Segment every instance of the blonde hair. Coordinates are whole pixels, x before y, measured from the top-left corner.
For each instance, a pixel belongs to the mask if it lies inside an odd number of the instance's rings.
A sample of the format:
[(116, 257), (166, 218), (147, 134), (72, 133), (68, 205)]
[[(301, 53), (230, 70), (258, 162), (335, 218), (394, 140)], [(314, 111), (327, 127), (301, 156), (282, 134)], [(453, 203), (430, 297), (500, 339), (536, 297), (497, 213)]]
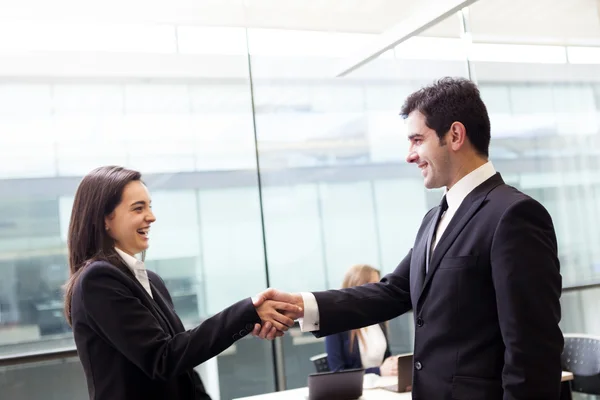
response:
[[(375, 273), (380, 277), (380, 271), (372, 266), (365, 264), (358, 264), (349, 268), (344, 277), (342, 285), (342, 288), (348, 288), (363, 285), (371, 282), (373, 274)], [(352, 352), (354, 343), (357, 337), (366, 349), (366, 343), (359, 329), (355, 329), (350, 332), (349, 350)]]

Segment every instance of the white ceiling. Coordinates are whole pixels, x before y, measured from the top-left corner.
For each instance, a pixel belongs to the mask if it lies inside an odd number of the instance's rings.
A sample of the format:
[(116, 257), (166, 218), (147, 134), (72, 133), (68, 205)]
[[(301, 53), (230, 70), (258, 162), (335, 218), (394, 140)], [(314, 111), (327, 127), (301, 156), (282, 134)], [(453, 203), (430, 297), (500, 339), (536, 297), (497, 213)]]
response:
[[(479, 0), (469, 8), (469, 18), (472, 37), (475, 42), (574, 45), (600, 45), (600, 14), (598, 10), (598, 4), (600, 0), (570, 0), (566, 1), (556, 0)], [(447, 37), (460, 37), (460, 25), (458, 16), (453, 16), (438, 24), (422, 34), (424, 36)]]
[[(73, 0), (0, 0), (0, 20), (67, 21), (71, 22), (94, 21), (161, 23), (185, 25), (236, 26), (346, 32), (380, 33), (405, 19), (420, 3), (413, 0), (109, 0), (97, 1)], [(480, 0), (470, 7), (470, 20), (474, 40), (490, 42), (600, 45), (600, 23), (597, 0)], [(422, 34), (426, 36), (457, 37), (461, 34), (458, 17), (453, 16)]]
[(148, 22), (189, 25), (234, 26), (353, 32), (378, 33), (393, 25), (407, 16), (415, 5), (413, 0), (106, 0), (93, 2), (78, 0), (21, 0), (17, 2), (10, 0), (0, 0), (0, 18), (11, 20), (19, 19), (89, 21)]
[(474, 41), (513, 43), (554, 44), (569, 45), (600, 45), (600, 22), (597, 0), (480, 0), (470, 8), (470, 17), (473, 36)]

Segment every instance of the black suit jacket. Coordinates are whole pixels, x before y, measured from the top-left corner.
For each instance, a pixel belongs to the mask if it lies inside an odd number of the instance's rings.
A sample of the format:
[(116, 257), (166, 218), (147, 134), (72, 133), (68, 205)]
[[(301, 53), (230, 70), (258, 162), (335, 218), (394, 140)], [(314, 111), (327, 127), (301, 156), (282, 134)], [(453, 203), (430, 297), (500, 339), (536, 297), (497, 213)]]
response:
[(187, 331), (173, 309), (172, 300), (161, 278), (155, 273), (148, 271), (153, 300), (129, 270), (120, 269), (106, 262), (93, 262), (83, 271), (74, 287), (71, 310), (74, 338), (86, 377), (90, 400), (135, 400), (139, 399), (158, 400), (189, 400), (210, 399), (193, 368), (223, 351), (243, 336), (247, 335), (260, 320), (250, 299), (240, 301), (205, 321), (194, 329)]
[(392, 273), (384, 277), (381, 282), (353, 288), (315, 293), (320, 312), (320, 330), (315, 335), (323, 336), (388, 320), (413, 309), (415, 320), (413, 398), (422, 400), (451, 399), (513, 400), (520, 399), (554, 400), (560, 397), (562, 334), (559, 327), (561, 280), (554, 227), (550, 216), (541, 204), (504, 183), (500, 175), (496, 174), (476, 188), (465, 198), (440, 239), (432, 255), (427, 276), (423, 276), (428, 235), (436, 220), (437, 207), (427, 213), (418, 232), (413, 248)]

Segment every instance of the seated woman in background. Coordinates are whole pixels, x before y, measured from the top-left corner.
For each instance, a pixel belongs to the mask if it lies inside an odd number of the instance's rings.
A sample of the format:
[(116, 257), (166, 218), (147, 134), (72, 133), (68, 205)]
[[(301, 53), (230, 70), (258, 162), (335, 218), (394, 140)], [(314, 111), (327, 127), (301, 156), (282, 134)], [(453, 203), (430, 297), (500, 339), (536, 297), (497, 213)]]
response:
[[(387, 338), (387, 323), (382, 323), (359, 329), (348, 331), (325, 337), (325, 343), (329, 367), (331, 371), (337, 371), (349, 369), (364, 368), (366, 373), (372, 373), (383, 376), (392, 376), (397, 375), (397, 357), (391, 355)], [(343, 280), (342, 289), (380, 281), (380, 272), (371, 266), (361, 264), (350, 267)]]

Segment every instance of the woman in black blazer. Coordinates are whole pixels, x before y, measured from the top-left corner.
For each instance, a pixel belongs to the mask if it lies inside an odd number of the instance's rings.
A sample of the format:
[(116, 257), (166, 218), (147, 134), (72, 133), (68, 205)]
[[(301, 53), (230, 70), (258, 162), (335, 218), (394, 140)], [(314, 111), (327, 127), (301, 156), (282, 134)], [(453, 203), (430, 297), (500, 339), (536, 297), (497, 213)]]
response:
[[(328, 364), (331, 371), (338, 371), (348, 369), (364, 368), (366, 373), (373, 373), (378, 375), (387, 376), (397, 375), (397, 357), (391, 355), (387, 338), (387, 322), (371, 326), (327, 336), (325, 342)], [(371, 266), (360, 264), (350, 268), (345, 275), (342, 288), (347, 288), (380, 281), (380, 272)]]
[[(292, 319), (299, 308), (283, 303), (265, 301), (266, 293), (236, 303), (187, 332), (175, 312), (172, 300), (161, 278), (156, 274), (144, 268), (143, 255), (148, 247), (148, 235), (151, 224), (155, 221), (149, 193), (138, 172), (118, 167), (99, 167), (83, 178), (75, 195), (68, 235), (68, 246), (70, 277), (65, 286), (65, 314), (72, 327), (77, 350), (86, 376), (90, 400), (189, 400), (210, 399), (194, 367), (222, 352), (237, 340), (250, 333), (254, 335), (263, 334), (268, 330), (271, 339), (293, 324), (293, 320), (277, 311), (288, 312)], [(142, 261), (134, 256), (142, 252)]]

